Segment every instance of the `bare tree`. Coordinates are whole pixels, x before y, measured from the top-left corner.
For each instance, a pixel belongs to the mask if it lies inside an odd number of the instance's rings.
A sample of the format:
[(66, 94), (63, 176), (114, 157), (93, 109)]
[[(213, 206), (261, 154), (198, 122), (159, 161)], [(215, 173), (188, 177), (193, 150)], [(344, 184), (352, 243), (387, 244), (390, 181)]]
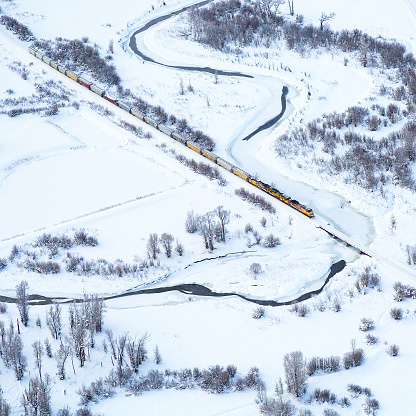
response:
[(50, 331), (53, 338), (57, 340), (61, 334), (62, 329), (61, 312), (61, 307), (59, 304), (55, 304), (50, 306), (46, 313), (46, 323)]
[(392, 214), (390, 220), (390, 229), (392, 234), (395, 229), (396, 229), (397, 223), (396, 218), (395, 220), (394, 214)]
[(252, 263), (249, 269), (249, 271), (252, 275), (254, 279), (256, 279), (258, 274), (260, 274), (262, 272), (262, 268), (260, 264), (258, 263)]
[(109, 52), (112, 54), (114, 54), (114, 41), (115, 40), (111, 39), (109, 41), (108, 53)]
[(154, 351), (154, 361), (156, 364), (160, 364), (162, 361), (162, 357), (159, 350), (158, 345), (156, 345)]
[(296, 397), (301, 397), (305, 393), (306, 389), (306, 380), (305, 363), (303, 357), (302, 351), (296, 351), (285, 355), (284, 358), (284, 368), (286, 381), (288, 392), (293, 394)]
[(289, 12), (291, 16), (294, 16), (294, 0), (288, 0)]
[(1, 390), (0, 393), (0, 416), (10, 416), (11, 414), (11, 406), (7, 403), (3, 397), (3, 394)]
[(284, 3), (285, 3), (285, 0), (260, 0), (260, 4), (261, 6), (269, 17), (272, 15), (272, 10), (273, 6), (275, 8), (275, 12), (278, 12), (278, 8)]
[(136, 339), (128, 339), (126, 347), (127, 355), (129, 359), (131, 367), (136, 374), (139, 367), (142, 363), (147, 357), (146, 342), (148, 338), (148, 334), (146, 332), (137, 342)]
[(82, 307), (74, 303), (69, 307), (70, 332), (70, 336), (71, 346), (72, 350), (77, 358), (78, 358), (80, 363), (80, 367), (83, 367), (86, 359), (86, 354), (85, 350), (87, 345), (87, 327), (86, 322), (83, 315)]
[(214, 232), (215, 228), (214, 217), (214, 212), (210, 211), (204, 215), (199, 217), (199, 224), (198, 228), (200, 229), (202, 236), (204, 240), (205, 248), (211, 251), (214, 249)]
[(215, 214), (218, 218), (220, 223), (220, 231), (221, 229), (220, 237), (220, 241), (225, 242), (225, 238), (226, 230), (225, 226), (229, 223), (230, 217), (230, 210), (225, 210), (222, 205), (220, 205), (214, 210)]
[(43, 346), (41, 342), (39, 341), (35, 341), (32, 345), (35, 362), (37, 369), (38, 367), (39, 374), (39, 378), (42, 379), (42, 358), (44, 354)]
[(281, 244), (280, 239), (272, 234), (271, 234), (265, 238), (263, 245), (264, 247), (271, 248), (276, 247), (276, 246)]
[(44, 380), (37, 378), (33, 378), (29, 380), (28, 388), (24, 390), (22, 403), (25, 410), (25, 415), (30, 416), (49, 416), (52, 414), (51, 405), (51, 382), (50, 378), (47, 374)]
[(66, 340), (65, 345), (62, 341), (59, 348), (59, 349), (56, 354), (57, 366), (58, 373), (60, 380), (64, 380), (66, 375), (65, 370), (65, 363), (67, 359), (71, 352), (71, 347), (70, 345)]
[(16, 378), (18, 381), (22, 379), (24, 375), (25, 369), (26, 371), (27, 361), (26, 356), (23, 355), (23, 343), (21, 339), (20, 335), (16, 334), (10, 337), (10, 355), (11, 363), (13, 366), (15, 372)]
[(170, 258), (172, 253), (172, 247), (174, 239), (173, 235), (168, 233), (163, 233), (160, 238), (160, 242), (167, 257)]
[(329, 21), (335, 18), (336, 14), (337, 13), (331, 12), (328, 16), (328, 14), (322, 12), (322, 13), (319, 19), (320, 25), (320, 29), (323, 30), (324, 28), (324, 26), (323, 26), (326, 21)]
[(48, 338), (45, 338), (44, 341), (46, 355), (50, 358), (52, 358), (53, 354), (52, 353), (52, 349), (51, 344)]
[(195, 233), (198, 229), (198, 215), (195, 215), (194, 211), (189, 211), (187, 214), (187, 216), (185, 222), (185, 226), (186, 232), (191, 233)]
[(182, 244), (177, 240), (176, 243), (175, 252), (179, 255), (177, 256), (182, 256), (184, 252), (184, 248)]
[(27, 282), (28, 281), (23, 281), (17, 285), (16, 288), (16, 298), (17, 307), (19, 311), (21, 319), (21, 321), (25, 327), (28, 325), (29, 316), (28, 295), (29, 286)]
[(157, 259), (157, 255), (160, 251), (159, 246), (159, 239), (157, 234), (155, 233), (151, 233), (147, 244), (147, 250), (149, 258), (153, 259)]

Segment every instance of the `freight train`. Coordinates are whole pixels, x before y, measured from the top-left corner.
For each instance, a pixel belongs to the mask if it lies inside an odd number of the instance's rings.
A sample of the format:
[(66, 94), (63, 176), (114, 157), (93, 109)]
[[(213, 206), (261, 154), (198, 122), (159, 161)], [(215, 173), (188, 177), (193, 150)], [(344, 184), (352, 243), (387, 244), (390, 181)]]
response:
[(121, 101), (111, 96), (104, 90), (85, 79), (66, 69), (61, 65), (57, 64), (39, 51), (32, 47), (29, 47), (29, 52), (37, 58), (79, 84), (87, 88), (94, 93), (155, 128), (171, 138), (179, 142), (203, 156), (247, 182), (263, 191), (310, 218), (314, 217), (313, 210), (303, 205), (271, 186), (261, 181), (213, 153), (200, 147), (197, 143), (187, 139), (163, 124), (156, 121), (136, 108)]

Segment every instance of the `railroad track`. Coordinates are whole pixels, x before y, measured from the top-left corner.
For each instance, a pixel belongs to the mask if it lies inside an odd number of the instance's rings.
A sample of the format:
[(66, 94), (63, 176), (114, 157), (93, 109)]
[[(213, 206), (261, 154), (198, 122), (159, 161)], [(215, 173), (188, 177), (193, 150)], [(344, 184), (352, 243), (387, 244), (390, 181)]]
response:
[(379, 261), (389, 268), (395, 270), (399, 269), (402, 274), (408, 279), (415, 281), (416, 279), (416, 273), (405, 265), (395, 260), (386, 258), (375, 251), (364, 245), (354, 240), (345, 234), (331, 226), (326, 222), (315, 218), (314, 221), (318, 224), (317, 227), (322, 229), (335, 238), (339, 239), (347, 245), (352, 247), (359, 251), (360, 254), (364, 254)]
[(87, 80), (70, 71), (66, 70), (62, 65), (57, 64), (37, 50), (33, 47), (29, 47), (29, 52), (41, 61), (55, 69), (59, 72), (98, 95), (110, 103), (117, 106), (171, 138), (182, 144), (213, 162), (253, 186), (268, 194), (307, 217), (315, 222), (317, 227), (325, 231), (335, 238), (354, 248), (363, 254), (378, 260), (388, 267), (394, 270), (399, 270), (407, 279), (416, 280), (416, 274), (405, 265), (399, 262), (384, 257), (368, 247), (358, 242), (321, 220), (316, 218), (312, 210), (267, 184), (257, 179), (248, 173), (219, 157), (214, 153), (204, 149), (194, 142), (184, 137), (163, 124), (146, 115), (137, 109), (107, 94), (105, 90), (93, 84)]

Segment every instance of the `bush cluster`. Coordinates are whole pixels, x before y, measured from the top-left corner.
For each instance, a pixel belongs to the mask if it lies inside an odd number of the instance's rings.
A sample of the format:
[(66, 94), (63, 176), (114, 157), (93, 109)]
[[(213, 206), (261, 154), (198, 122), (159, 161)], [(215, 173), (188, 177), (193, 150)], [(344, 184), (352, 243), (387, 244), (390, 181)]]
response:
[(343, 364), (345, 369), (347, 370), (350, 368), (357, 367), (361, 365), (363, 363), (364, 359), (364, 353), (363, 349), (359, 348), (358, 349), (354, 349), (353, 351), (345, 353), (343, 359)]
[(395, 282), (393, 288), (395, 292), (394, 296), (394, 300), (398, 301), (398, 302), (403, 300), (404, 299), (409, 298), (416, 299), (416, 289), (413, 287), (409, 285), (405, 285), (400, 282)]
[(15, 19), (11, 17), (5, 15), (1, 15), (0, 18), (0, 24), (5, 26), (7, 30), (9, 30), (16, 34), (20, 40), (30, 42), (34, 40), (35, 40), (35, 38), (33, 34), (28, 28), (28, 27), (20, 23)]
[(267, 211), (274, 214), (276, 210), (275, 209), (270, 202), (266, 201), (266, 199), (265, 198), (254, 193), (249, 192), (245, 188), (241, 187), (241, 188), (235, 190), (235, 194), (240, 197), (240, 198), (249, 202), (252, 204), (257, 206), (263, 210)]
[(207, 163), (201, 162), (197, 162), (193, 159), (188, 158), (183, 155), (179, 154), (175, 154), (176, 159), (183, 164), (195, 172), (204, 176), (205, 176), (211, 180), (217, 180), (220, 185), (225, 186), (227, 183), (223, 176), (221, 174), (218, 168)]
[(372, 289), (379, 288), (380, 286), (380, 276), (376, 273), (374, 273), (368, 265), (355, 281), (355, 286), (358, 292), (361, 293), (366, 293), (366, 289)]
[(117, 73), (115, 67), (100, 56), (99, 49), (95, 46), (91, 46), (82, 40), (76, 39), (72, 40), (60, 38), (56, 38), (54, 42), (49, 40), (39, 40), (34, 42), (34, 47), (39, 50), (55, 62), (63, 66), (72, 71), (78, 72), (81, 70), (93, 74), (94, 78), (108, 85), (120, 85), (120, 78)]
[(310, 313), (310, 308), (306, 305), (303, 303), (296, 303), (290, 308), (290, 312), (295, 313), (300, 317), (304, 317)]
[(340, 364), (341, 360), (339, 356), (331, 356), (329, 357), (313, 357), (307, 362), (306, 367), (306, 371), (309, 376), (313, 375), (318, 371), (322, 371), (326, 373), (331, 373), (336, 372), (340, 370), (341, 366)]
[[(358, 184), (369, 190), (381, 189), (389, 180), (398, 185), (414, 189), (416, 185), (412, 175), (411, 166), (416, 157), (415, 122), (407, 123), (399, 132), (395, 132), (380, 141), (348, 131), (342, 137), (333, 129), (364, 126), (370, 131), (375, 131), (382, 125), (393, 124), (413, 111), (416, 100), (416, 58), (410, 53), (406, 53), (406, 48), (397, 42), (372, 37), (359, 30), (332, 31), (324, 26), (318, 27), (304, 24), (303, 19), (287, 20), (271, 10), (267, 11), (262, 2), (241, 2), (237, 0), (229, 0), (216, 3), (206, 8), (192, 10), (189, 14), (189, 31), (193, 39), (225, 52), (232, 52), (231, 43), (236, 46), (235, 52), (241, 53), (240, 46), (263, 44), (268, 48), (272, 42), (283, 40), (288, 48), (303, 54), (308, 50), (319, 49), (333, 53), (334, 49), (346, 53), (354, 54), (363, 67), (395, 68), (399, 86), (390, 93), (394, 100), (408, 101), (407, 110), (403, 110), (393, 102), (384, 107), (376, 104), (371, 107), (371, 112), (366, 108), (355, 106), (340, 114), (325, 115), (320, 122), (315, 121), (309, 124), (307, 129), (297, 128), (277, 138), (276, 151), (282, 158), (289, 154), (297, 154), (301, 148), (309, 148), (312, 155), (318, 144), (322, 144), (323, 151), (331, 155), (331, 159), (314, 159), (315, 163), (323, 170), (329, 171), (333, 174), (346, 173), (346, 181)], [(338, 145), (348, 146), (345, 152), (335, 151)], [(379, 94), (387, 94), (388, 88), (382, 87)]]
[(261, 380), (257, 368), (252, 368), (245, 377), (236, 377), (237, 369), (234, 365), (230, 365), (225, 368), (219, 365), (215, 365), (205, 369), (201, 370), (197, 367), (192, 370), (187, 368), (179, 370), (171, 370), (167, 369), (163, 372), (156, 370), (150, 370), (147, 374), (132, 378), (128, 383), (128, 391), (136, 395), (139, 395), (146, 391), (164, 388), (167, 389), (193, 389), (198, 387), (205, 391), (217, 394), (229, 391), (232, 389), (240, 391), (246, 388), (255, 388)]
[(314, 401), (321, 404), (327, 403), (332, 405), (336, 403), (337, 401), (337, 396), (328, 389), (322, 389), (316, 388), (310, 397), (311, 401)]
[(366, 395), (364, 396), (371, 397), (372, 395), (372, 393), (370, 389), (366, 387), (364, 387), (364, 388), (358, 385), (352, 384), (348, 384), (347, 386), (347, 390), (351, 395), (351, 396), (355, 398), (361, 395)]

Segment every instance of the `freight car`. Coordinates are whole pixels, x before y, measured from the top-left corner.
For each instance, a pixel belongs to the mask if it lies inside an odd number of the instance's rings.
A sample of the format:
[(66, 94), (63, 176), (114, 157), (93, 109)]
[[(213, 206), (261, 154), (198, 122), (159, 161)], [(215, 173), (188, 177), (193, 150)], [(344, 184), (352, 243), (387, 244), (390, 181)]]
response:
[(106, 94), (105, 90), (76, 75), (72, 72), (67, 70), (62, 66), (57, 64), (32, 47), (29, 47), (29, 52), (38, 59), (85, 87), (89, 89), (101, 97), (157, 129), (177, 141), (198, 153), (247, 182), (277, 199), (294, 209), (310, 218), (314, 217), (313, 210), (301, 204), (296, 200), (294, 200), (282, 193), (275, 188), (253, 177), (248, 173), (237, 167), (213, 153), (200, 147), (197, 143), (185, 139), (182, 135), (159, 123), (150, 117), (147, 116), (137, 109), (117, 100)]

